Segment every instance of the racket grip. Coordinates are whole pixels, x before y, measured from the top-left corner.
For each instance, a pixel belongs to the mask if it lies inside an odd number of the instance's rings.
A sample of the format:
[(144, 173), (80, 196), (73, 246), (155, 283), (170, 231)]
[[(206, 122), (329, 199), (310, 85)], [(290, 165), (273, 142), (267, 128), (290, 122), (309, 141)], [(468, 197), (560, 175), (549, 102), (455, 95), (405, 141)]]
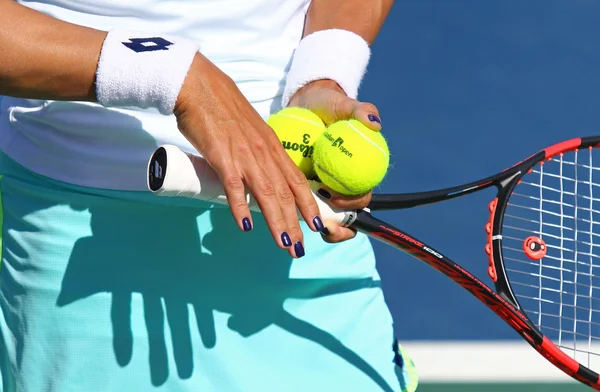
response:
[[(218, 175), (205, 159), (199, 156), (186, 153), (174, 145), (162, 145), (154, 153), (149, 160), (147, 174), (148, 189), (158, 196), (191, 198), (213, 203), (228, 205), (224, 188), (221, 183)], [(358, 211), (334, 209), (330, 206), (315, 193), (321, 187), (319, 182), (309, 181), (313, 196), (319, 208), (322, 219), (331, 220), (345, 226), (350, 226), (356, 218)], [(261, 212), (255, 199), (250, 193), (246, 191), (246, 200), (251, 210)], [(301, 220), (302, 216), (298, 214)]]

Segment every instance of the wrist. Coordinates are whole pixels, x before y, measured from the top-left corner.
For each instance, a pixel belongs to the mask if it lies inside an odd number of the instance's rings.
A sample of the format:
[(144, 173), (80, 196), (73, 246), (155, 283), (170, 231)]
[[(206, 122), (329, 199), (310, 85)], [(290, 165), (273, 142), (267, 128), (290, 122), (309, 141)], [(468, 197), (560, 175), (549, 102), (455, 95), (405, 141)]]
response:
[(321, 80), (334, 80), (349, 98), (356, 99), (358, 94), (358, 89), (363, 77), (370, 58), (370, 49), (367, 42), (360, 36), (350, 31), (337, 29), (329, 29), (315, 32), (303, 38), (295, 51), (282, 96), (282, 106), (286, 107), (299, 90), (310, 83)]
[(208, 60), (198, 52), (194, 57), (177, 98), (173, 111), (175, 116), (182, 114), (191, 103), (192, 97), (198, 94), (193, 94), (201, 88), (200, 84), (202, 83), (200, 76), (203, 74), (205, 66), (204, 62)]

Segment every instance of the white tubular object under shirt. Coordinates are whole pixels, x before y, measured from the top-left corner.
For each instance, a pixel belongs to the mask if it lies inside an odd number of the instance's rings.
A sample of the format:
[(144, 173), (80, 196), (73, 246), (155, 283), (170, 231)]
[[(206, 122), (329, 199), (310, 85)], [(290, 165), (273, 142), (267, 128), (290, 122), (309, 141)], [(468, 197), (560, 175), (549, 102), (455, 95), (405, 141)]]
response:
[(167, 115), (172, 114), (180, 91), (193, 59), (198, 50), (198, 46), (191, 41), (174, 37), (118, 29), (114, 29), (107, 34), (101, 52), (96, 75), (96, 90), (99, 103), (107, 107), (119, 107), (156, 108), (163, 114)]
[(358, 95), (358, 89), (366, 70), (370, 57), (371, 52), (368, 43), (359, 35), (346, 30), (336, 29), (316, 31), (302, 39), (294, 54), (291, 67), (287, 79), (282, 98), (282, 106), (287, 107), (294, 94), (305, 85), (316, 80), (330, 79), (338, 83), (350, 98), (356, 99)]

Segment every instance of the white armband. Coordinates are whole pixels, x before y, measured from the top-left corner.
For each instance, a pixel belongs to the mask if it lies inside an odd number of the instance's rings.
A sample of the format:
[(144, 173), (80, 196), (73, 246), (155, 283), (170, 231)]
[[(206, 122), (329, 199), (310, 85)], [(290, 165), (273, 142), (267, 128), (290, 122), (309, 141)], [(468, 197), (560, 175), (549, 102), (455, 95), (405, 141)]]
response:
[(96, 73), (96, 90), (98, 102), (107, 107), (119, 107), (156, 108), (163, 114), (168, 115), (172, 113), (182, 86), (198, 48), (196, 44), (188, 40), (163, 35), (159, 35), (116, 29), (110, 31), (106, 37), (102, 49)]
[(330, 79), (338, 83), (349, 97), (356, 99), (358, 94), (358, 89), (366, 70), (370, 57), (371, 52), (368, 43), (360, 36), (350, 31), (337, 29), (329, 29), (315, 32), (303, 38), (295, 51), (283, 94), (282, 101), (282, 106), (286, 108), (294, 94), (305, 85), (313, 81), (324, 79)]

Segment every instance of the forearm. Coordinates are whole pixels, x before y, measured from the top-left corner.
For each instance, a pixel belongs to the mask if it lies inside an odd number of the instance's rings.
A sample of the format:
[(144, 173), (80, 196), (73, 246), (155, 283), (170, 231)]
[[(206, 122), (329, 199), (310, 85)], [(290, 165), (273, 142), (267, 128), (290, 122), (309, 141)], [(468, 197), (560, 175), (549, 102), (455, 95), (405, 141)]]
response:
[(97, 63), (106, 33), (104, 32), (64, 22), (30, 9), (11, 0), (0, 0), (0, 95), (4, 95), (40, 99), (96, 101), (94, 84)]
[(393, 0), (343, 0), (339, 1), (325, 0), (312, 0), (305, 23), (304, 37), (316, 31), (331, 29), (341, 29), (351, 31), (363, 37), (369, 44), (373, 43), (393, 4)]

